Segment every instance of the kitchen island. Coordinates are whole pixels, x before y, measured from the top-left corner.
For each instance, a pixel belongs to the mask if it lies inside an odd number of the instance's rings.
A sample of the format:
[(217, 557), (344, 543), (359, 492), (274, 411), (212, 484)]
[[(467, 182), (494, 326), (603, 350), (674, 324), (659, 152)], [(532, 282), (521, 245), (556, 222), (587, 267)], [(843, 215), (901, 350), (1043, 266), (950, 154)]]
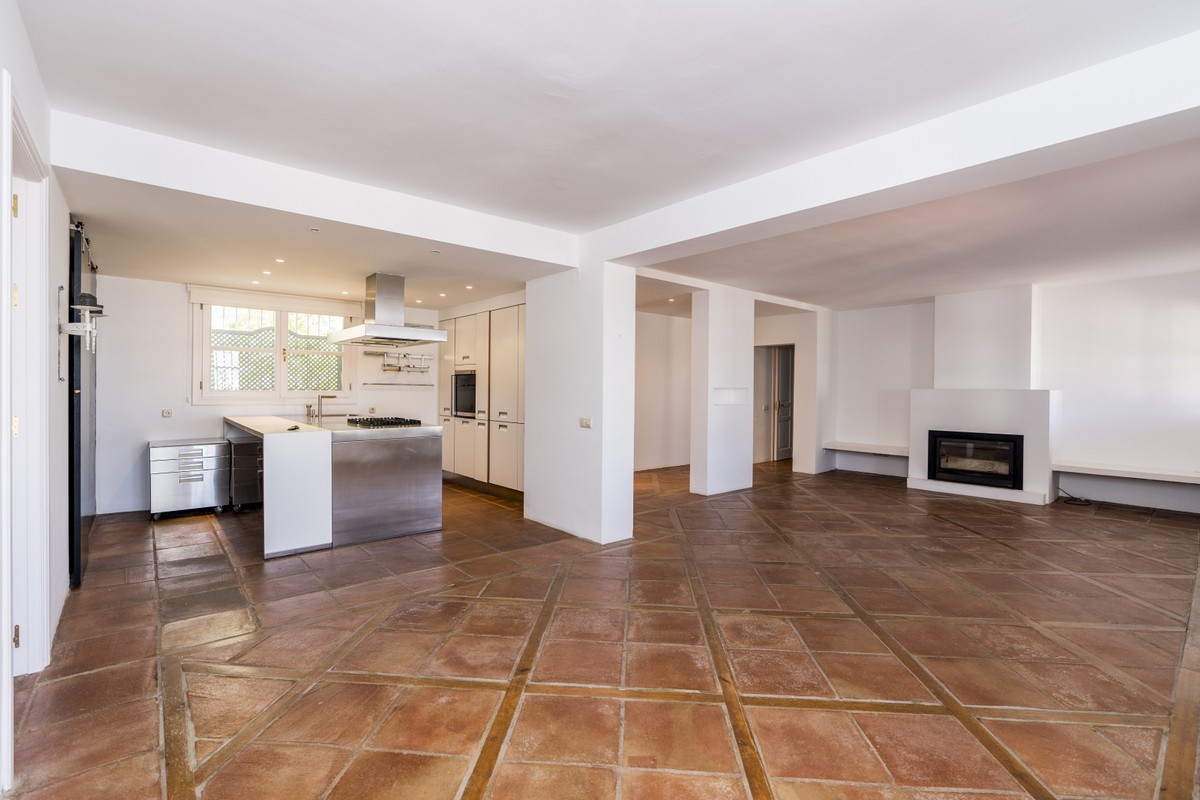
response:
[(225, 434), (232, 442), (254, 437), (262, 441), (264, 554), (267, 558), (439, 529), (441, 525), (441, 427), (424, 425), (401, 427), (357, 425), (344, 418), (325, 418), (318, 421), (284, 417), (225, 417)]

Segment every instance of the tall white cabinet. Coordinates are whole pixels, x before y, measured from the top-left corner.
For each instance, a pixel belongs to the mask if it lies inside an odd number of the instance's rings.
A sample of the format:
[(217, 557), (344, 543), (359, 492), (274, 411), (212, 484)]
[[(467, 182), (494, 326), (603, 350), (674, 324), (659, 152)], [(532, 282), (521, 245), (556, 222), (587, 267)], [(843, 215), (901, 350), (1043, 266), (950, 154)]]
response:
[[(443, 445), (443, 469), (476, 480), (523, 491), (524, 411), (524, 347), (525, 305), (518, 305), (443, 321), (442, 326), (450, 335), (439, 360), (439, 414), (444, 428)], [(452, 388), (454, 371), (474, 370), (476, 378), (476, 414), (474, 420), (452, 416)]]

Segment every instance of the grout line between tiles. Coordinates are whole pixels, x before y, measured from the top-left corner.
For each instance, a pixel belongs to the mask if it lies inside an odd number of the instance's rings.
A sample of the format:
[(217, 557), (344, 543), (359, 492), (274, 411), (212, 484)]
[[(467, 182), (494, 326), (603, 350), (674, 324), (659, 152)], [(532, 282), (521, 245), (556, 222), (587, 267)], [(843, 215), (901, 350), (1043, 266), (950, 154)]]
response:
[(1193, 585), (1190, 623), (1187, 630), (1176, 688), (1176, 693), (1157, 797), (1161, 800), (1191, 800), (1198, 792), (1198, 750), (1200, 746), (1200, 578)]
[(463, 800), (482, 800), (497, 766), (503, 745), (515, 718), (516, 711), (529, 680), (533, 664), (554, 612), (555, 606), (566, 580), (566, 570), (560, 565), (538, 616), (515, 667), (507, 689), (486, 736), (473, 767), (459, 796)]

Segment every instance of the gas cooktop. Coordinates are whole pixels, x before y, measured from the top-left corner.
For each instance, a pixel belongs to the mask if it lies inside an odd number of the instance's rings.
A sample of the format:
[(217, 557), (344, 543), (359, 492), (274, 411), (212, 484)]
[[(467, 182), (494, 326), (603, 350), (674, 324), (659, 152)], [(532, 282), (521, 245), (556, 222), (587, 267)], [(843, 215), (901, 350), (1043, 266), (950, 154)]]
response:
[(350, 416), (346, 420), (348, 425), (363, 427), (416, 427), (423, 425), (422, 420), (397, 417), (388, 417), (370, 416), (364, 417), (354, 416)]

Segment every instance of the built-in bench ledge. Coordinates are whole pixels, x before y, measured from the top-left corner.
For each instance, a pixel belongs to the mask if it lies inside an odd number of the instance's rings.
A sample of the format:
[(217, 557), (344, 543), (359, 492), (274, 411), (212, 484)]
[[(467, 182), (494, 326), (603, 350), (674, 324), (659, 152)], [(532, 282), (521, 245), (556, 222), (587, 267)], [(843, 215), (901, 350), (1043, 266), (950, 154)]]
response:
[(1181, 483), (1200, 484), (1200, 471), (1173, 470), (1119, 465), (1096, 464), (1077, 462), (1055, 462), (1052, 466), (1053, 470), (1059, 472), (1171, 482)]
[(823, 444), (823, 449), (845, 452), (853, 452), (888, 456), (907, 457), (910, 449), (905, 445), (892, 445), (844, 442), (828, 442)]

